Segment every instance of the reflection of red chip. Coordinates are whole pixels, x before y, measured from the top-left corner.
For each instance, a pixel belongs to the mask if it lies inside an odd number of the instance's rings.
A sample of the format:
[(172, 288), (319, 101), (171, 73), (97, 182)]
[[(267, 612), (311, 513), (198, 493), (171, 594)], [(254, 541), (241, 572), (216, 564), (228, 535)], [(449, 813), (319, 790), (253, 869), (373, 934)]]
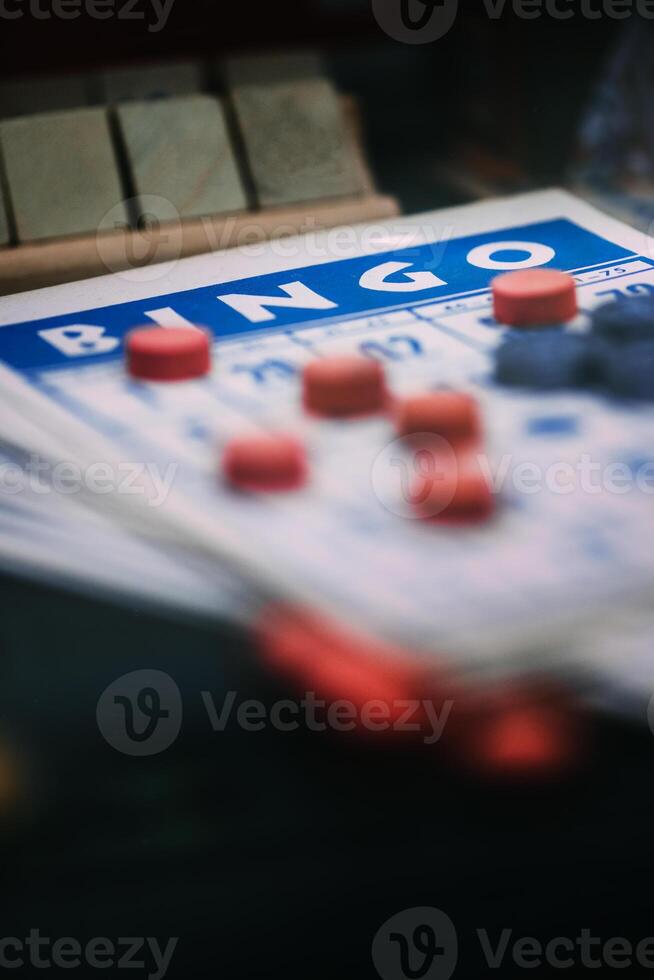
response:
[(181, 381), (203, 376), (210, 371), (210, 343), (209, 336), (204, 330), (185, 328), (142, 327), (131, 331), (126, 337), (126, 348), (127, 368), (130, 375), (140, 380), (163, 381)]
[(395, 409), (396, 426), (399, 434), (403, 436), (421, 433), (430, 433), (440, 436), (454, 444), (469, 440), (477, 439), (480, 435), (480, 423), (476, 400), (469, 395), (462, 392), (448, 391), (435, 391), (409, 397), (398, 402)]
[(253, 491), (278, 491), (294, 489), (302, 485), (306, 478), (306, 455), (303, 445), (290, 435), (257, 435), (234, 437), (225, 448), (222, 461), (222, 470), (227, 481), (233, 486), (239, 489)]
[(543, 710), (516, 707), (506, 711), (488, 724), (480, 750), (491, 767), (511, 769), (541, 767), (549, 764), (560, 757), (562, 748), (561, 735), (553, 726), (557, 720), (552, 715)]
[(465, 765), (481, 774), (492, 777), (527, 778), (557, 775), (576, 764), (584, 754), (584, 729), (582, 717), (577, 707), (563, 691), (541, 689), (537, 684), (533, 690), (507, 688), (477, 698), (473, 695), (457, 720), (456, 749), (458, 756)]
[(310, 362), (305, 368), (303, 374), (303, 393), (305, 409), (323, 416), (352, 416), (380, 411), (384, 408), (387, 396), (383, 367), (378, 361), (360, 356), (335, 356)]
[(552, 269), (537, 268), (513, 271), (496, 277), (492, 283), (494, 317), (501, 323), (516, 326), (550, 325), (562, 323), (574, 317), (577, 312), (576, 289), (574, 279), (566, 273)]
[(492, 516), (494, 509), (494, 501), (489, 483), (474, 453), (466, 452), (450, 459), (444, 457), (441, 465), (436, 465), (432, 473), (427, 473), (414, 481), (413, 492), (413, 503), (417, 514), (425, 519), (441, 523), (456, 524), (471, 524), (485, 521)]

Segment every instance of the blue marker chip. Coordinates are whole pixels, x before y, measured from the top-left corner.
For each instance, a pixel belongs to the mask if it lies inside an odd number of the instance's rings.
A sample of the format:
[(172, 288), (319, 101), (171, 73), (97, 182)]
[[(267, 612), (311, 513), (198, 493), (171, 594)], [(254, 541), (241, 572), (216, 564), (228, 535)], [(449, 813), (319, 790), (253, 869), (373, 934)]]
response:
[(647, 340), (654, 340), (654, 294), (636, 295), (607, 303), (595, 309), (592, 313), (592, 331), (595, 336), (617, 343), (629, 343)]
[(587, 335), (566, 333), (558, 329), (545, 329), (533, 333), (508, 336), (496, 350), (495, 379), (499, 384), (541, 390), (571, 389), (591, 386), (596, 382), (598, 375), (598, 345), (594, 338)]
[(637, 400), (654, 400), (654, 340), (627, 345), (627, 347), (613, 348), (610, 356), (605, 359), (603, 372), (606, 386), (611, 394), (623, 398)]

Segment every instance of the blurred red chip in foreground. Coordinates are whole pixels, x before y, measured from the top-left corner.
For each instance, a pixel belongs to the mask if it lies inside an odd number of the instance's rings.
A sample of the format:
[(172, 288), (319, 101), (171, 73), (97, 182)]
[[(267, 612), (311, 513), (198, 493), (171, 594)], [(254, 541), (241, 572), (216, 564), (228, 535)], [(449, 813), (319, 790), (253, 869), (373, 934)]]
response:
[(574, 279), (566, 273), (552, 269), (537, 268), (514, 271), (500, 275), (493, 280), (492, 285), (494, 315), (498, 322), (514, 326), (530, 326), (559, 324), (573, 318), (577, 312), (576, 288)]
[(222, 460), (222, 469), (225, 479), (235, 488), (251, 491), (280, 491), (298, 488), (305, 482), (307, 474), (306, 454), (303, 445), (291, 436), (280, 434), (257, 434), (235, 437), (226, 445)]
[(337, 356), (311, 361), (303, 370), (303, 395), (304, 405), (307, 410), (323, 416), (353, 416), (381, 411), (386, 403), (387, 396), (383, 366), (378, 361), (360, 356)]
[(423, 433), (436, 434), (453, 443), (479, 439), (481, 432), (479, 413), (475, 399), (466, 393), (453, 391), (435, 391), (408, 397), (398, 402), (395, 407), (395, 416), (397, 431), (402, 436)]
[[(444, 723), (442, 734), (448, 755), (470, 773), (494, 779), (539, 779), (560, 774), (579, 760), (582, 734), (578, 712), (564, 693), (541, 688), (504, 688), (486, 692), (457, 685), (440, 664), (430, 665), (412, 658), (407, 651), (355, 633), (318, 615), (287, 605), (268, 606), (257, 625), (256, 634), (260, 655), (271, 668), (330, 704), (346, 701), (355, 709), (356, 719), (354, 726), (359, 734), (381, 732), (396, 734), (412, 730), (423, 740), (426, 733), (434, 744), (433, 711), (428, 719), (425, 706), (429, 701)], [(366, 706), (376, 707), (375, 724), (366, 724)], [(382, 713), (387, 723), (385, 728), (378, 727)], [(414, 725), (413, 729), (402, 727), (407, 720)]]
[(130, 375), (140, 380), (163, 381), (181, 381), (200, 377), (208, 373), (211, 365), (210, 344), (209, 334), (200, 329), (180, 328), (142, 327), (131, 331), (126, 337), (126, 352), (127, 368)]
[(432, 468), (414, 480), (412, 492), (412, 504), (418, 516), (430, 521), (454, 524), (471, 524), (485, 521), (491, 517), (494, 511), (494, 500), (489, 483), (475, 455), (471, 451), (453, 456), (443, 456), (442, 460), (436, 459)]
[[(389, 727), (407, 714), (407, 700), (415, 700), (416, 708), (420, 709), (419, 699), (434, 691), (437, 674), (436, 670), (411, 659), (406, 651), (385, 644), (370, 637), (358, 635), (322, 617), (288, 606), (274, 606), (266, 610), (258, 625), (257, 634), (261, 654), (269, 665), (327, 701), (348, 700), (357, 711), (357, 728), (365, 732), (364, 706), (373, 704), (382, 705)], [(416, 710), (411, 720), (418, 723), (422, 720)]]

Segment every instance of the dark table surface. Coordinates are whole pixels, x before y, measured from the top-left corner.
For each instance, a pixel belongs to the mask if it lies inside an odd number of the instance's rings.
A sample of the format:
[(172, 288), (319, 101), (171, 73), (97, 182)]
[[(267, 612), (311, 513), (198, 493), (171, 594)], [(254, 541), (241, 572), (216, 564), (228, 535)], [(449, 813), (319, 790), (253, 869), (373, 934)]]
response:
[[(587, 759), (561, 779), (515, 785), (459, 772), (444, 760), (438, 747), (408, 746), (382, 738), (364, 741), (344, 733), (245, 731), (232, 719), (223, 731), (213, 731), (201, 695), (209, 691), (219, 707), (226, 692), (234, 691), (238, 703), (254, 697), (267, 706), (290, 693), (287, 687), (261, 669), (245, 637), (207, 624), (178, 624), (163, 618), (5, 579), (1, 585), (6, 609), (1, 625), (2, 659), (0, 751), (13, 776), (2, 783), (3, 936), (25, 937), (32, 928), (49, 937), (73, 936), (83, 943), (94, 937), (180, 937), (167, 976), (292, 977), (377, 976), (371, 956), (372, 939), (385, 920), (404, 909), (425, 906), (442, 909), (455, 924), (459, 941), (458, 976), (488, 976), (475, 930), (487, 929), (494, 943), (506, 927), (517, 937), (577, 937), (585, 927), (604, 940), (620, 935), (636, 942), (653, 932), (650, 894), (653, 739), (648, 729), (597, 718)], [(126, 673), (149, 668), (168, 673), (181, 691), (184, 723), (170, 748), (144, 759), (123, 754), (103, 739), (96, 721), (97, 702), (108, 684)], [(510, 961), (500, 970), (503, 977), (525, 972)], [(31, 975), (27, 965), (15, 975)]]

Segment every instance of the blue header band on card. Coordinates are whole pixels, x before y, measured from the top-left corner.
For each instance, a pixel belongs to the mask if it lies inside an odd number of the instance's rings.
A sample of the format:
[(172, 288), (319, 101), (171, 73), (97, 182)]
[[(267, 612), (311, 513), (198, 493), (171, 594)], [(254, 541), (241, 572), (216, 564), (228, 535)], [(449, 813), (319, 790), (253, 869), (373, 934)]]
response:
[(13, 368), (27, 372), (120, 358), (124, 334), (136, 326), (153, 323), (147, 312), (168, 308), (188, 322), (209, 328), (219, 340), (268, 330), (288, 330), (299, 324), (307, 327), (329, 318), (343, 318), (441, 300), (487, 288), (492, 279), (506, 268), (534, 266), (573, 270), (629, 258), (635, 254), (565, 219), (555, 219), (454, 239), (319, 264), (191, 289), (0, 328), (0, 359)]

